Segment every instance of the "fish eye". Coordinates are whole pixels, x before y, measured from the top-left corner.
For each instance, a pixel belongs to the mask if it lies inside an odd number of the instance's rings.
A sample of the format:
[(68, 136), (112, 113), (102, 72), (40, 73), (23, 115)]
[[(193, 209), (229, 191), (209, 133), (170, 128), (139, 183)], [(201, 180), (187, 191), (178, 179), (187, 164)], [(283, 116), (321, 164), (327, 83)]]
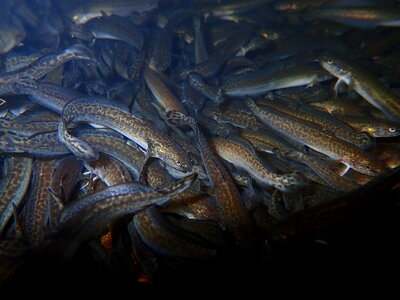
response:
[(179, 167), (181, 165), (181, 161), (176, 161), (176, 163)]
[(395, 133), (396, 132), (396, 128), (388, 128), (388, 131), (391, 133)]
[(333, 60), (332, 59), (328, 59), (327, 62), (327, 63), (331, 65), (332, 63), (333, 65)]

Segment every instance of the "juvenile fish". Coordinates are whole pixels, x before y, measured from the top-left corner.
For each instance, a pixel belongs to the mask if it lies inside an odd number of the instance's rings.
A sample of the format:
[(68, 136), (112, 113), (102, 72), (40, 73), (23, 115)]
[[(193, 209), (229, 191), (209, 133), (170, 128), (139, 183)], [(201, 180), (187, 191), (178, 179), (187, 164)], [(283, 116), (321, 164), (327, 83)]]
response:
[(264, 107), (262, 108), (257, 106), (254, 101), (247, 99), (246, 104), (251, 111), (264, 123), (270, 126), (284, 135), (301, 143), (311, 148), (345, 164), (350, 167), (362, 173), (370, 175), (377, 175), (385, 171), (384, 167), (368, 154), (356, 146), (337, 138), (332, 135), (322, 131), (318, 128), (309, 123), (302, 120), (287, 116), (278, 111)]
[(319, 61), (322, 67), (330, 73), (338, 78), (338, 82), (345, 82), (350, 88), (355, 90), (359, 94), (368, 102), (380, 110), (390, 119), (394, 121), (400, 122), (400, 97), (393, 90), (388, 87), (371, 73), (360, 66), (354, 63), (338, 57), (330, 55), (325, 55), (320, 57)]
[(5, 157), (3, 160), (4, 166), (2, 173), (2, 178), (0, 181), (0, 191), (1, 195), (0, 200), (0, 237), (4, 232), (7, 224), (13, 214), (13, 205), (19, 207), (27, 191), (31, 177), (32, 167), (32, 158), (22, 157)]
[(221, 211), (221, 217), (224, 224), (242, 247), (250, 247), (253, 241), (251, 222), (250, 218), (242, 201), (239, 193), (231, 177), (221, 162), (211, 150), (198, 126), (194, 120), (190, 117), (185, 116), (178, 112), (173, 111), (167, 114), (167, 118), (181, 124), (190, 125), (195, 133), (202, 160), (204, 165), (212, 187), (215, 192), (217, 201)]
[(379, 138), (380, 137), (394, 137), (400, 135), (400, 123), (383, 119), (379, 119), (370, 117), (344, 116), (338, 115), (337, 118), (338, 118), (352, 127), (356, 130), (369, 133), (371, 136)]
[[(189, 158), (178, 143), (146, 121), (135, 117), (128, 113), (122, 108), (111, 105), (105, 100), (95, 98), (85, 99), (79, 99), (69, 102), (65, 107), (63, 111), (63, 122), (60, 123), (59, 134), (64, 134), (63, 124), (67, 124), (77, 122), (81, 122), (94, 123), (100, 125), (106, 126), (120, 133), (133, 141), (146, 150), (148, 156), (160, 158), (165, 162), (175, 168), (185, 172), (191, 170), (191, 163)], [(82, 157), (90, 157), (93, 152), (89, 149), (86, 153), (81, 151)]]
[(323, 130), (330, 132), (335, 136), (341, 139), (358, 146), (364, 149), (371, 148), (374, 144), (374, 140), (365, 132), (361, 132), (355, 131), (352, 127), (341, 121), (327, 114), (313, 110), (313, 109), (306, 106), (301, 106), (297, 109), (292, 108), (286, 105), (279, 104), (278, 102), (270, 101), (257, 101), (256, 103), (264, 107), (268, 107), (281, 112), (289, 116), (300, 119), (318, 126)]
[(170, 224), (165, 218), (157, 209), (156, 207), (150, 207), (139, 212), (134, 216), (133, 220), (137, 230), (141, 238), (150, 248), (163, 255), (171, 257), (189, 259), (209, 259), (216, 255), (216, 250), (214, 249), (207, 248), (193, 241), (194, 235), (192, 239), (187, 238), (188, 234)]
[(217, 138), (210, 138), (209, 142), (211, 149), (221, 157), (226, 160), (235, 165), (235, 166), (248, 172), (252, 178), (256, 180), (260, 184), (272, 186), (282, 191), (286, 192), (291, 191), (303, 184), (304, 182), (299, 175), (299, 173), (279, 175), (266, 168), (257, 155), (254, 150), (249, 147), (246, 147), (238, 142)]
[(262, 71), (252, 73), (225, 81), (221, 87), (225, 95), (233, 97), (242, 97), (247, 95), (252, 96), (261, 95), (273, 90), (306, 85), (310, 85), (330, 79), (331, 77), (328, 73), (322, 72), (317, 68), (306, 66), (302, 67), (296, 67), (277, 71), (273, 73)]
[(125, 215), (135, 212), (148, 206), (168, 200), (173, 196), (187, 189), (197, 178), (196, 174), (192, 174), (183, 179), (155, 190), (137, 183), (129, 183), (112, 186), (86, 197), (70, 203), (64, 207), (59, 219), (59, 231), (60, 235), (67, 243), (64, 253), (67, 257), (73, 254), (78, 246), (92, 234), (102, 227), (115, 220)]

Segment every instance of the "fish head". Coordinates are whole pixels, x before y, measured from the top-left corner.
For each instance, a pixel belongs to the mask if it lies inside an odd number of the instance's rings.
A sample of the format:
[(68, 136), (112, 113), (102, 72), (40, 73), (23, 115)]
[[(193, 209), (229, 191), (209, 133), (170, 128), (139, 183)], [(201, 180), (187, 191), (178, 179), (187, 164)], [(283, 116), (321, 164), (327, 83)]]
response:
[(351, 75), (352, 77), (351, 71), (348, 67), (348, 65), (345, 61), (345, 60), (339, 57), (332, 55), (331, 55), (326, 54), (319, 57), (318, 60), (321, 66), (331, 74), (339, 78), (348, 82), (351, 81)]
[(153, 143), (149, 143), (149, 147), (148, 151), (150, 156), (157, 157), (173, 168), (178, 170), (182, 172), (190, 172), (192, 169), (192, 164), (189, 155), (181, 149), (181, 147), (177, 144), (173, 147), (167, 147), (163, 145), (152, 142)]
[(377, 176), (387, 171), (387, 168), (379, 161), (369, 156), (358, 157), (357, 159), (356, 159), (352, 161), (352, 163), (351, 167), (357, 171), (364, 174), (372, 176)]

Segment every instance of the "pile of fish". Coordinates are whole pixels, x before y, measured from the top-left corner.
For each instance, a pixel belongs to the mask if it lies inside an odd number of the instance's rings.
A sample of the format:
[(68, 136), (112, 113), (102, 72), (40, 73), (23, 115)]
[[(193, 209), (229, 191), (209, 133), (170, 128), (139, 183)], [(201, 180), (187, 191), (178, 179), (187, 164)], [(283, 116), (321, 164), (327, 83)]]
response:
[(57, 253), (60, 261), (69, 261), (83, 244), (91, 247), (95, 257), (105, 264), (113, 254), (122, 256), (137, 273), (153, 282), (163, 264), (196, 263), (213, 260), (222, 249), (233, 247), (246, 251), (258, 244), (264, 222), (277, 222), (309, 211), (350, 193), (354, 196), (365, 187), (393, 171), (400, 163), (400, 55), (400, 4), (393, 0), (323, 0), (319, 1), (299, 0), (191, 0), (80, 0), (58, 1), (3, 0), (0, 15), (0, 151), (1, 155), (0, 202), (0, 262), (3, 266), (0, 280), (11, 277), (27, 260), (44, 251)]

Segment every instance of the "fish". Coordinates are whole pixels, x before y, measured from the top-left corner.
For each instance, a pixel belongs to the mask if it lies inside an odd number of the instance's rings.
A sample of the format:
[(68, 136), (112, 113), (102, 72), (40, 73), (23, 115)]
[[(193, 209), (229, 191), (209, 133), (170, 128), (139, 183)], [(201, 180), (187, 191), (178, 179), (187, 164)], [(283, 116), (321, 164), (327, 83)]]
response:
[(141, 50), (145, 42), (145, 37), (143, 32), (136, 25), (121, 17), (114, 15), (109, 16), (103, 16), (94, 18), (84, 24), (84, 28), (92, 34), (94, 39), (109, 39), (122, 41), (132, 46), (138, 50)]
[(99, 159), (95, 161), (89, 162), (84, 163), (85, 167), (92, 173), (97, 175), (107, 186), (112, 186), (118, 184), (126, 183), (128, 182), (132, 182), (132, 179), (126, 167), (125, 167), (115, 159), (109, 156), (105, 155), (100, 155)]
[(144, 79), (148, 88), (149, 88), (157, 102), (163, 109), (166, 112), (170, 110), (177, 110), (183, 113), (183, 114), (187, 114), (187, 112), (181, 103), (177, 98), (162, 80), (160, 76), (154, 71), (150, 67), (145, 67), (143, 74)]
[(227, 80), (222, 84), (221, 88), (225, 96), (233, 97), (254, 96), (261, 95), (273, 90), (291, 87), (315, 84), (319, 82), (331, 79), (331, 77), (327, 72), (322, 72), (318, 68), (305, 66), (303, 67), (297, 67), (281, 70), (271, 73), (262, 71), (246, 74), (237, 78), (232, 78)]
[(309, 11), (303, 16), (307, 20), (327, 20), (358, 28), (373, 29), (379, 26), (398, 27), (400, 26), (400, 11), (397, 7), (357, 6), (348, 6), (344, 7), (319, 7)]
[(4, 167), (2, 171), (2, 178), (0, 182), (1, 201), (0, 202), (0, 236), (3, 236), (8, 222), (13, 215), (13, 204), (18, 208), (22, 203), (24, 197), (27, 193), (33, 167), (33, 162), (32, 158), (24, 157), (11, 157), (3, 158)]
[[(49, 54), (44, 56), (27, 66), (17, 70), (0, 74), (0, 94), (18, 93), (17, 86), (14, 86), (14, 83), (17, 83), (22, 79), (38, 80), (51, 71), (63, 64), (74, 59), (93, 60), (93, 54), (88, 48), (82, 45), (77, 44), (71, 46), (56, 54)], [(15, 87), (17, 90), (14, 90)]]
[(305, 181), (300, 175), (299, 173), (287, 174), (280, 175), (268, 169), (255, 152), (253, 148), (238, 140), (215, 138), (211, 138), (209, 141), (210, 148), (221, 157), (241, 169), (247, 171), (254, 180), (263, 185), (272, 186), (281, 191), (286, 192), (296, 190), (299, 186), (304, 185)]
[[(95, 147), (100, 152), (112, 156), (124, 164), (130, 171), (134, 179), (138, 179), (146, 161), (145, 154), (138, 148), (128, 144), (122, 136), (108, 130), (94, 129), (86, 129), (77, 131), (77, 136)], [(32, 136), (22, 136), (14, 132), (4, 131), (3, 139), (0, 140), (0, 153), (16, 153), (34, 157), (55, 157), (64, 156), (70, 153), (69, 149), (58, 140), (58, 131), (37, 133)]]
[(70, 20), (77, 24), (84, 24), (93, 18), (99, 17), (104, 14), (109, 15), (117, 15), (122, 17), (129, 16), (132, 12), (143, 13), (158, 8), (158, 0), (148, 0), (144, 1), (140, 0), (105, 0), (107, 1), (100, 0), (90, 1), (86, 0), (84, 1), (74, 1), (66, 3), (62, 2), (58, 4)]
[(210, 118), (219, 123), (224, 124), (230, 124), (237, 127), (247, 129), (257, 130), (265, 127), (254, 115), (246, 111), (239, 109), (230, 108), (220, 111), (214, 108), (208, 107), (202, 110), (202, 114)]
[[(67, 138), (69, 138), (66, 130), (64, 124), (80, 122), (94, 123), (100, 125), (106, 126), (120, 133), (136, 143), (141, 147), (146, 150), (149, 157), (157, 157), (161, 159), (169, 165), (184, 172), (189, 172), (192, 166), (189, 156), (182, 149), (180, 145), (170, 137), (159, 130), (146, 121), (135, 117), (127, 112), (126, 108), (110, 104), (107, 100), (96, 98), (85, 98), (75, 100), (70, 102), (64, 107), (62, 115), (63, 122), (60, 122), (59, 135), (67, 133)], [(92, 152), (93, 147), (87, 149), (84, 143), (78, 146), (78, 155), (90, 159), (96, 158), (96, 152)], [(83, 153), (79, 148), (84, 146)], [(73, 142), (75, 142), (76, 137), (74, 137)]]
[(176, 111), (171, 111), (167, 113), (167, 118), (181, 124), (190, 125), (195, 132), (200, 154), (212, 187), (215, 191), (216, 197), (221, 213), (223, 224), (232, 234), (235, 238), (237, 242), (241, 247), (246, 248), (251, 247), (253, 240), (253, 235), (250, 218), (242, 201), (239, 193), (231, 177), (219, 159), (215, 155), (210, 148), (205, 138), (199, 128), (195, 120)]
[(272, 108), (285, 114), (311, 123), (325, 131), (332, 133), (336, 137), (358, 146), (359, 147), (365, 149), (371, 148), (375, 142), (366, 132), (361, 132), (355, 131), (352, 127), (338, 119), (328, 114), (324, 114), (323, 112), (319, 112), (308, 106), (304, 105), (300, 105), (295, 109), (287, 105), (283, 105), (275, 101), (268, 101), (257, 101), (256, 104), (266, 107)]
[(270, 126), (282, 134), (328, 156), (343, 163), (347, 166), (352, 168), (364, 174), (376, 176), (384, 172), (386, 168), (375, 159), (371, 155), (354, 145), (337, 138), (332, 135), (322, 131), (317, 127), (298, 119), (290, 117), (270, 108), (262, 107), (257, 106), (253, 100), (247, 98), (246, 103), (247, 107), (265, 124)]
[(320, 66), (339, 79), (336, 86), (341, 82), (346, 83), (351, 89), (355, 91), (364, 99), (384, 113), (386, 117), (393, 121), (400, 122), (400, 96), (396, 94), (393, 90), (388, 87), (370, 72), (361, 66), (354, 62), (350, 62), (337, 56), (329, 55), (322, 55), (319, 59)]
[(192, 174), (184, 178), (171, 184), (161, 187), (155, 190), (137, 183), (127, 183), (112, 186), (88, 196), (68, 204), (64, 207), (60, 215), (59, 220), (58, 234), (67, 244), (63, 251), (66, 257), (70, 257), (75, 252), (77, 247), (92, 234), (97, 230), (109, 223), (123, 216), (137, 211), (153, 204), (160, 203), (168, 200), (173, 196), (187, 189), (197, 178), (197, 174)]
[(366, 132), (372, 136), (377, 138), (386, 137), (395, 137), (400, 135), (400, 123), (387, 120), (383, 119), (374, 118), (365, 116), (366, 117), (348, 116), (342, 116), (338, 115), (337, 118), (338, 118), (358, 131)]
[(195, 37), (194, 40), (194, 60), (195, 64), (199, 64), (205, 61), (209, 58), (209, 55), (205, 40), (204, 31), (203, 33), (204, 24), (203, 20), (199, 17), (194, 15), (193, 20), (193, 25)]
[(50, 216), (50, 208), (51, 194), (50, 189), (52, 176), (56, 166), (56, 160), (36, 159), (33, 163), (33, 179), (31, 183), (33, 187), (31, 188), (29, 197), (24, 207), (23, 216), (24, 237), (27, 241), (30, 247), (37, 248), (41, 246), (44, 241), (46, 234), (48, 234), (48, 223)]
[(201, 260), (210, 259), (216, 255), (216, 250), (214, 249), (205, 247), (196, 241), (195, 236), (192, 236), (169, 223), (167, 219), (160, 213), (156, 207), (152, 206), (141, 211), (134, 216), (133, 219), (137, 232), (146, 245), (155, 250), (155, 252), (166, 256), (171, 257), (195, 260)]

